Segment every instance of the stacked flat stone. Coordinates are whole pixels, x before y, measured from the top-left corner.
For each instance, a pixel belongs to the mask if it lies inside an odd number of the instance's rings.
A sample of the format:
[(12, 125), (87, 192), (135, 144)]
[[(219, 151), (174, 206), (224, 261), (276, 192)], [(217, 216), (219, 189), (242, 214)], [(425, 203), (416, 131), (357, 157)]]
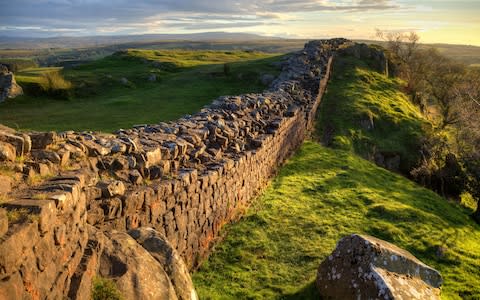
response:
[(115, 247), (109, 241), (122, 234), (110, 234), (101, 238), (102, 233), (114, 230), (121, 233), (141, 227), (152, 227), (159, 235), (164, 236), (190, 269), (196, 266), (206, 255), (218, 236), (222, 226), (239, 217), (252, 200), (265, 186), (281, 164), (303, 141), (313, 123), (314, 116), (326, 86), (334, 52), (349, 42), (343, 39), (308, 42), (302, 51), (292, 54), (283, 64), (281, 74), (264, 93), (220, 97), (196, 114), (187, 116), (173, 122), (139, 126), (109, 134), (86, 132), (36, 132), (22, 133), (4, 127), (0, 127), (0, 158), (3, 167), (9, 170), (9, 175), (0, 175), (0, 194), (3, 200), (0, 209), (0, 296), (15, 295), (57, 299), (63, 297), (79, 298), (78, 289), (86, 287), (97, 272), (104, 248)]

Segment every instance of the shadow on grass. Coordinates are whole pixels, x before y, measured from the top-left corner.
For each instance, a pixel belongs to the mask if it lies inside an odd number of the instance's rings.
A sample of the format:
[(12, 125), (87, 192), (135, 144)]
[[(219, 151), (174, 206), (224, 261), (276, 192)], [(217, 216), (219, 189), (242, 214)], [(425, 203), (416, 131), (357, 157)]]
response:
[(315, 285), (315, 282), (313, 281), (301, 289), (296, 292), (292, 294), (286, 295), (280, 298), (280, 299), (285, 300), (300, 300), (298, 299), (307, 300), (315, 300), (322, 299), (319, 294)]

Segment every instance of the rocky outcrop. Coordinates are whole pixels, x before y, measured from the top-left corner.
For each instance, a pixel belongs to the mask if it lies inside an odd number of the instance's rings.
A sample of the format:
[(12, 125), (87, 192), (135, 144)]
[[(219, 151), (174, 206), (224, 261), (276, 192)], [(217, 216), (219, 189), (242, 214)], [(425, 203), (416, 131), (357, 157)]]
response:
[(424, 264), (408, 252), (382, 240), (369, 236), (353, 234), (344, 238), (339, 241), (335, 250), (326, 260), (322, 262), (318, 270), (316, 282), (317, 287), (323, 299), (429, 299), (440, 299), (440, 287), (442, 283), (442, 278), (438, 271)]
[[(304, 50), (293, 54), (283, 63), (282, 72), (263, 93), (221, 97), (194, 115), (184, 117), (174, 122), (137, 126), (111, 134), (88, 132), (20, 132), (0, 126), (1, 166), (10, 182), (4, 186), (0, 208), (0, 296), (9, 295), (47, 299), (71, 298), (88, 300), (92, 279), (97, 275), (109, 277), (123, 289), (139, 289), (124, 291), (130, 297), (160, 297), (175, 295), (181, 299), (192, 299), (194, 291), (180, 262), (184, 260), (187, 270), (197, 266), (219, 237), (221, 227), (241, 216), (254, 197), (263, 189), (279, 167), (303, 141), (313, 124), (316, 111), (327, 83), (334, 53), (348, 41), (342, 39), (308, 42)], [(147, 288), (147, 280), (162, 290), (152, 296)], [(134, 230), (141, 227), (155, 228), (156, 234)], [(183, 292), (172, 288), (172, 284), (187, 287)], [(155, 275), (144, 268), (155, 264)], [(129, 230), (145, 248), (127, 235)]]
[(141, 228), (129, 231), (129, 234), (153, 256), (163, 268), (171, 281), (176, 293), (177, 298), (180, 300), (197, 300), (198, 297), (193, 285), (188, 269), (183, 261), (174, 248), (165, 237), (152, 228)]
[(9, 71), (7, 67), (3, 65), (0, 64), (0, 102), (4, 101), (8, 98), (14, 98), (23, 94), (23, 89), (17, 84), (13, 73)]

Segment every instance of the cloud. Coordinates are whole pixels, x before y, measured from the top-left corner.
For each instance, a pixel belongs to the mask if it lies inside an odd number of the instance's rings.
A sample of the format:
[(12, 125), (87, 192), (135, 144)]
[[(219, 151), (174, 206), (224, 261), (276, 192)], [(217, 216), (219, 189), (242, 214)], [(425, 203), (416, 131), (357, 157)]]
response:
[(80, 35), (101, 33), (107, 31), (111, 33), (140, 32), (157, 28), (158, 32), (174, 29), (183, 32), (210, 29), (221, 30), (225, 28), (239, 28), (278, 25), (280, 21), (286, 23), (295, 19), (295, 14), (309, 12), (350, 12), (391, 10), (400, 6), (388, 0), (301, 0), (297, 1), (287, 0), (224, 0), (220, 1), (202, 0), (113, 0), (109, 1), (97, 0), (15, 0), (3, 4), (0, 13), (0, 34), (15, 35), (26, 35), (30, 33), (34, 35), (56, 35), (60, 32), (64, 34)]

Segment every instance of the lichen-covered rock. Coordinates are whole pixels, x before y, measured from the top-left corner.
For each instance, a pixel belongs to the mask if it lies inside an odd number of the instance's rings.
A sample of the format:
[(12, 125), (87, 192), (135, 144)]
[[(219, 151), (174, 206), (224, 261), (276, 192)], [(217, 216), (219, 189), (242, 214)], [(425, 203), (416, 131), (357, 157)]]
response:
[(113, 231), (106, 234), (108, 239), (105, 244), (104, 250), (101, 256), (99, 274), (103, 277), (112, 279), (125, 299), (162, 300), (175, 300), (177, 297), (168, 277), (160, 263), (151, 256), (148, 251), (135, 241), (131, 236), (124, 232)]
[(193, 285), (189, 272), (183, 260), (165, 236), (156, 231), (152, 228), (140, 228), (129, 231), (129, 234), (148, 251), (161, 264), (168, 275), (176, 292), (178, 299), (183, 300), (197, 300), (198, 297)]
[(330, 256), (322, 262), (318, 270), (316, 284), (321, 296), (325, 299), (386, 299), (440, 299), (440, 287), (442, 283), (442, 278), (438, 271), (424, 264), (407, 251), (385, 241), (369, 236), (354, 234), (343, 238), (339, 241), (336, 248)]

